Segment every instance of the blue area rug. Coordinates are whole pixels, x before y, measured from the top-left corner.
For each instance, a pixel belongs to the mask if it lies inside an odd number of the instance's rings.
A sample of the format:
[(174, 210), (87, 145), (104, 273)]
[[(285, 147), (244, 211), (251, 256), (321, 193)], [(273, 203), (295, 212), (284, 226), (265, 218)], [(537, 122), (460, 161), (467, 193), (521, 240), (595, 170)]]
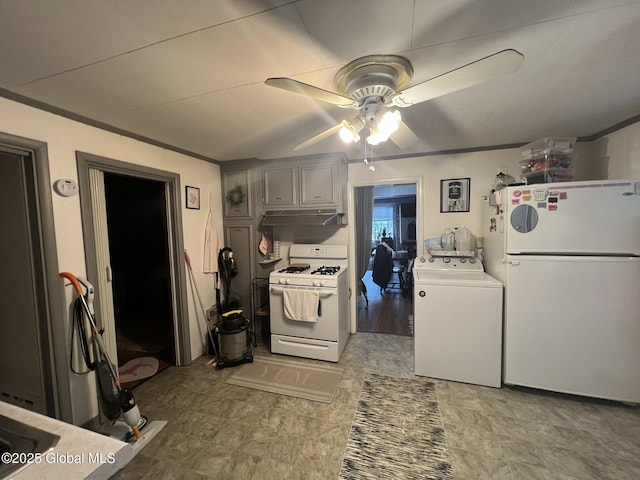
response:
[(372, 479), (417, 480), (452, 480), (453, 476), (447, 448), (434, 383), (422, 378), (412, 379), (396, 378), (374, 374), (366, 374), (358, 405), (353, 422), (339, 478), (343, 480)]

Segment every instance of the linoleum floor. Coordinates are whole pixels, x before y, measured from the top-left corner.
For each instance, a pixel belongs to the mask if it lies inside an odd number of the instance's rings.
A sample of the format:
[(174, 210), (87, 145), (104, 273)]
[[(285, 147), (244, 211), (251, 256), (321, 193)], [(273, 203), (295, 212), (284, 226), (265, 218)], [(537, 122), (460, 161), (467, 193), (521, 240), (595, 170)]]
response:
[[(143, 414), (151, 420), (168, 420), (166, 428), (144, 448), (123, 471), (123, 479), (231, 479), (236, 480), (337, 479), (365, 372), (413, 378), (413, 337), (359, 332), (352, 336), (338, 365), (345, 370), (333, 402), (326, 404), (229, 385), (225, 381), (235, 368), (220, 370), (205, 366), (208, 357), (200, 357), (189, 367), (170, 367), (135, 389), (134, 393)], [(617, 403), (510, 387), (496, 389), (434, 379), (455, 478), (474, 480), (637, 480), (640, 476), (640, 408)], [(257, 346), (254, 355), (271, 355), (264, 346)]]

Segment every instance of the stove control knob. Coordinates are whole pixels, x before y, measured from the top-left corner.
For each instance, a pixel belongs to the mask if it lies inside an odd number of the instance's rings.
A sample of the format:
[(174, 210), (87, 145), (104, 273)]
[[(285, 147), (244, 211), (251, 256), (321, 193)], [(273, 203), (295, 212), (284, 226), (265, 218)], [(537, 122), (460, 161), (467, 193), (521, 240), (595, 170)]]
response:
[(282, 284), (289, 284), (290, 282), (290, 280), (288, 279), (279, 279), (279, 283)]
[(321, 287), (325, 286), (326, 282), (325, 281), (317, 280), (313, 282), (313, 285), (316, 286)]

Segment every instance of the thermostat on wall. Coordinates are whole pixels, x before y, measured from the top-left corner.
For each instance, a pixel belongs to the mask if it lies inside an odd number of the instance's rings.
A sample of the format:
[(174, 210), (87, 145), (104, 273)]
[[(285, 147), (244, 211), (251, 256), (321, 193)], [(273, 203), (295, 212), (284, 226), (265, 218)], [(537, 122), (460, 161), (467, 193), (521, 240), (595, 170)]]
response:
[(69, 197), (74, 195), (78, 193), (78, 184), (74, 180), (68, 179), (60, 179), (55, 181), (53, 186), (56, 193), (60, 195), (65, 197)]

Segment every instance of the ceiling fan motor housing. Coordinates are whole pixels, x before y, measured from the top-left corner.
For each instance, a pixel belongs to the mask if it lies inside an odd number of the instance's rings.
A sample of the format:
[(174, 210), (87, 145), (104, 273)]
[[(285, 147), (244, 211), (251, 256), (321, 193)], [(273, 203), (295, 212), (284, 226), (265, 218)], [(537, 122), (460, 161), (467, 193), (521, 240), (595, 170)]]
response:
[(334, 80), (338, 90), (362, 106), (373, 101), (380, 102), (385, 104), (408, 84), (413, 74), (413, 69), (409, 60), (403, 57), (392, 55), (370, 55), (354, 60), (340, 69), (336, 74)]

